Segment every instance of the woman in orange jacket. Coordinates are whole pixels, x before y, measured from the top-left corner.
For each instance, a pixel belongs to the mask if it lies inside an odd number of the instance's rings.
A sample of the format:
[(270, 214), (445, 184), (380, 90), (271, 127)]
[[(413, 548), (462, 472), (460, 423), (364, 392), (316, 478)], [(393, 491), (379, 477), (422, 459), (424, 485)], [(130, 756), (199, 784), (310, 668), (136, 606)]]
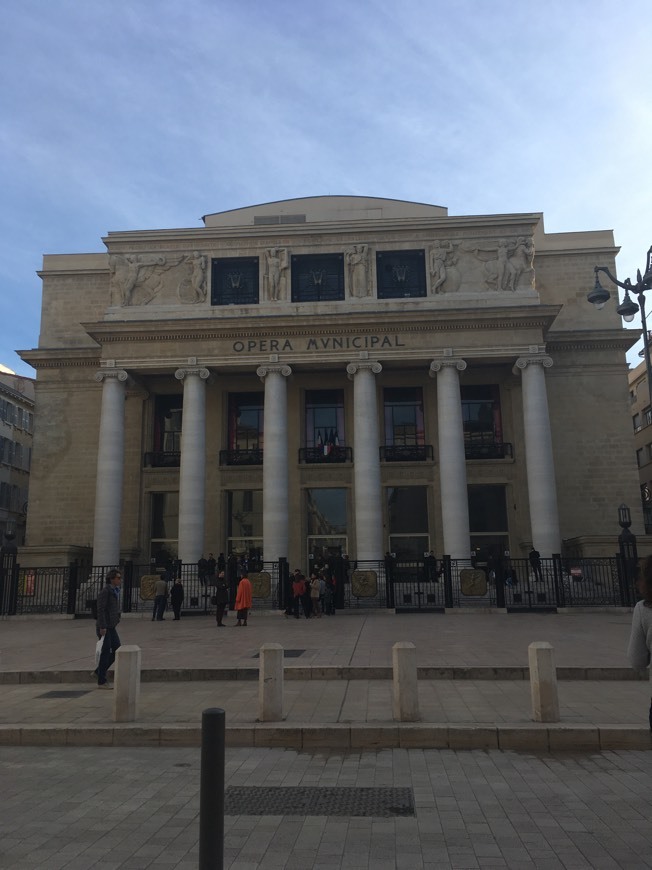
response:
[(237, 612), (237, 619), (236, 628), (242, 625), (247, 626), (247, 618), (249, 609), (252, 607), (252, 587), (248, 578), (245, 576), (240, 579), (237, 589), (237, 592), (235, 604), (235, 608)]

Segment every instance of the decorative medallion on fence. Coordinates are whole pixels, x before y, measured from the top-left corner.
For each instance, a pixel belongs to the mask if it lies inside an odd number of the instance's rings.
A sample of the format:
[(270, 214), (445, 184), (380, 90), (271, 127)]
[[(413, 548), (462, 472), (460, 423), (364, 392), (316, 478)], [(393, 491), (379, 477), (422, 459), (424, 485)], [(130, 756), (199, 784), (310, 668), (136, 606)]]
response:
[(378, 592), (378, 582), (377, 573), (372, 570), (355, 570), (351, 576), (351, 592), (353, 596), (360, 598), (371, 597), (375, 597)]
[(260, 572), (252, 572), (248, 574), (248, 578), (252, 586), (252, 594), (253, 598), (268, 598), (271, 594), (271, 575), (265, 571)]
[(157, 580), (159, 580), (161, 575), (155, 574), (153, 575), (143, 575), (140, 580), (140, 596), (141, 600), (154, 600), (155, 594), (154, 587)]
[(460, 582), (460, 590), (462, 595), (469, 596), (483, 596), (487, 594), (487, 577), (485, 571), (478, 569), (462, 569), (459, 574)]

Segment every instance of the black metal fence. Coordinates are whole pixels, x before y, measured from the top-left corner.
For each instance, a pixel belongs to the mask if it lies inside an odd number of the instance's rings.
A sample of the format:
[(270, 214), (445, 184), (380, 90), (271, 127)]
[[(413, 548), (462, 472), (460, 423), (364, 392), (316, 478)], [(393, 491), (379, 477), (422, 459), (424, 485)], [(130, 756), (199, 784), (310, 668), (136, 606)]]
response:
[[(441, 560), (430, 557), (420, 560), (399, 562), (389, 557), (381, 561), (344, 561), (340, 558), (329, 568), (335, 580), (335, 605), (340, 609), (390, 608), (398, 612), (441, 612), (450, 608), (504, 608), (511, 612), (555, 610), (576, 607), (632, 607), (637, 601), (633, 571), (618, 555), (612, 558), (585, 558), (511, 559), (495, 564), (456, 560), (444, 556)], [(5, 555), (0, 566), (0, 615), (65, 614), (81, 617), (94, 615), (95, 602), (110, 566), (95, 566), (73, 563), (66, 567), (25, 567)], [(127, 562), (122, 565), (122, 608), (125, 613), (153, 613), (153, 583), (163, 575), (170, 585), (179, 577), (185, 590), (182, 611), (185, 615), (214, 613), (214, 577), (201, 575), (196, 565), (174, 562), (164, 569)], [(286, 559), (275, 562), (250, 564), (248, 574), (253, 586), (255, 610), (283, 610), (292, 599), (291, 580)], [(240, 570), (234, 565), (225, 568), (230, 595), (229, 607), (233, 610)]]

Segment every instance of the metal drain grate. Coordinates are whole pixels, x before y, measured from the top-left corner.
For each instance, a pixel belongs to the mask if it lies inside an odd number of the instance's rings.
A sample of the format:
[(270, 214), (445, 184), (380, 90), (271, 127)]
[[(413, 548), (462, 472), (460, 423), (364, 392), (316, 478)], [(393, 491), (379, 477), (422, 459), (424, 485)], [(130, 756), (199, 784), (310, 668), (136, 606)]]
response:
[[(296, 658), (302, 655), (305, 651), (305, 649), (284, 649), (284, 658)], [(253, 658), (259, 658), (261, 653), (256, 652), (253, 656)]]
[(39, 698), (77, 698), (89, 693), (89, 690), (51, 690), (36, 697)]
[(331, 816), (347, 816), (380, 817), (411, 816), (415, 814), (413, 792), (409, 787), (243, 787), (230, 786), (225, 792), (225, 811), (226, 815)]

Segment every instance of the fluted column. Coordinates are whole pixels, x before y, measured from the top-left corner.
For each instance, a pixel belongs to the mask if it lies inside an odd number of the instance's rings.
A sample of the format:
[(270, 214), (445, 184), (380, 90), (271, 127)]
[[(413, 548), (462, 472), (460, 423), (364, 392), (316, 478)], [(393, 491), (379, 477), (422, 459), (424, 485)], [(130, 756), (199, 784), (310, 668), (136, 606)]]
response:
[(183, 562), (195, 564), (201, 556), (204, 548), (205, 521), (206, 404), (205, 393), (209, 370), (201, 367), (178, 368), (174, 376), (183, 383), (183, 404), (179, 485), (178, 556)]
[(444, 553), (455, 559), (469, 559), (471, 550), (464, 436), (459, 374), (466, 369), (466, 361), (449, 358), (433, 361), (430, 366), (430, 376), (437, 379), (438, 438), (440, 483)]
[(264, 383), (264, 441), (263, 464), (263, 549), (265, 561), (275, 561), (288, 555), (289, 502), (288, 495), (288, 434), (287, 411), (287, 378), (292, 372), (289, 365), (268, 365), (257, 368), (257, 374)]
[(97, 566), (117, 566), (120, 558), (120, 539), (124, 458), (125, 406), (125, 386), (128, 379), (127, 371), (117, 369), (103, 369), (95, 374), (94, 379), (102, 385), (102, 394), (98, 449), (93, 545), (93, 563)]
[(531, 526), (533, 545), (545, 558), (561, 551), (561, 544), (551, 431), (544, 369), (553, 366), (552, 358), (543, 356), (523, 357), (516, 361), (514, 372), (521, 373), (522, 385), (526, 463)]
[(351, 362), (346, 369), (354, 387), (354, 494), (356, 529), (356, 559), (361, 560), (380, 560), (384, 554), (382, 525), (382, 501), (379, 450), (379, 427), (375, 375), (383, 371), (380, 362)]

